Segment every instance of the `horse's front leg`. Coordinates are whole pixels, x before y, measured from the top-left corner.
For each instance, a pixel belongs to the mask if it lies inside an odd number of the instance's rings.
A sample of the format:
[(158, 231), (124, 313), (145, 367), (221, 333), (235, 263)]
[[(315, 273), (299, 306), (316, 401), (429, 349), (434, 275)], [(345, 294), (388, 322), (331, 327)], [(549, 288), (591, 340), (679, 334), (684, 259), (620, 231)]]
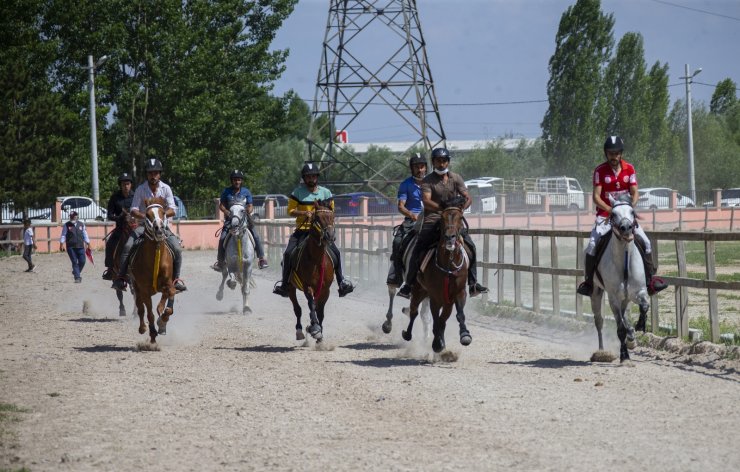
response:
[(646, 293), (645, 294), (641, 294), (638, 297), (637, 303), (639, 307), (639, 318), (637, 322), (634, 327), (635, 331), (642, 331), (644, 334), (646, 330), (646, 321), (647, 313), (650, 307), (649, 299)]
[(140, 323), (138, 330), (140, 334), (144, 334), (146, 331), (146, 326), (144, 322), (145, 304), (142, 296), (140, 296), (137, 289), (135, 300), (135, 304), (137, 311), (139, 317)]
[(157, 308), (159, 315), (157, 322), (157, 327), (160, 335), (166, 335), (166, 327), (170, 317), (173, 313), (174, 309), (174, 300), (176, 291), (173, 284), (171, 284), (162, 292), (162, 296)]
[(225, 267), (223, 268), (222, 269), (222, 280), (219, 287), (216, 295), (216, 299), (220, 302), (223, 298), (224, 292), (224, 285), (228, 275), (228, 271)]
[(402, 330), (402, 338), (406, 341), (411, 341), (412, 337), (412, 332), (414, 323), (419, 311), (419, 305), (421, 300), (423, 300), (420, 289), (419, 290), (418, 286), (413, 289), (410, 302), (409, 311), (409, 322), (406, 330)]
[(382, 324), (382, 328), (383, 332), (387, 334), (391, 332), (392, 328), (393, 308), (393, 304), (395, 296), (396, 290), (393, 286), (387, 285), (388, 292), (389, 298), (389, 304), (388, 309), (386, 315), (386, 321)]
[(147, 319), (149, 327), (150, 342), (155, 344), (156, 340), (157, 332), (155, 326), (155, 320), (152, 306), (151, 297), (155, 294), (144, 295), (146, 296), (144, 302), (146, 306), (147, 312)]
[(296, 323), (295, 327), (296, 333), (296, 340), (304, 340), (305, 338), (302, 327), (301, 320), (302, 310), (297, 300), (296, 291), (295, 287), (289, 284), (289, 298), (292, 303), (294, 312), (296, 319)]
[(456, 316), (459, 326), (460, 343), (465, 346), (470, 345), (472, 341), (472, 337), (465, 324), (465, 319), (464, 308), (466, 300), (466, 295), (464, 289), (461, 294), (455, 301), (456, 312)]
[(591, 300), (591, 304), (595, 325), (597, 331), (599, 351), (603, 351), (604, 348), (603, 343), (603, 338), (602, 333), (603, 323), (602, 306), (603, 290), (595, 286), (594, 285)]
[(312, 288), (306, 288), (304, 293), (309, 307), (310, 324), (306, 331), (315, 339), (319, 340), (323, 337), (322, 328), (319, 322), (317, 317), (316, 306), (316, 302)]
[[(441, 314), (438, 306), (436, 312), (440, 314), (437, 316), (433, 315), (434, 323), (433, 331), (434, 333), (434, 338), (432, 344), (433, 351), (436, 353), (442, 352), (446, 347), (444, 336), (446, 328), (446, 323), (451, 313), (453, 304), (441, 306)], [(432, 311), (435, 312), (434, 308), (434, 304), (432, 304), (433, 308)]]
[(116, 291), (116, 295), (119, 302), (119, 316), (126, 316), (126, 311), (125, 306), (123, 302), (123, 291), (117, 289)]
[(619, 313), (619, 320), (617, 320), (617, 323), (622, 325), (625, 329), (626, 333), (626, 345), (629, 350), (635, 349), (636, 345), (635, 330), (630, 323), (627, 315), (630, 301), (626, 299), (621, 304), (617, 313)]
[(251, 289), (249, 285), (251, 276), (250, 277), (251, 267), (248, 268), (246, 261), (244, 264), (244, 269), (242, 275), (241, 286), (241, 290), (243, 301), (243, 314), (247, 314), (253, 312), (249, 306), (249, 297)]

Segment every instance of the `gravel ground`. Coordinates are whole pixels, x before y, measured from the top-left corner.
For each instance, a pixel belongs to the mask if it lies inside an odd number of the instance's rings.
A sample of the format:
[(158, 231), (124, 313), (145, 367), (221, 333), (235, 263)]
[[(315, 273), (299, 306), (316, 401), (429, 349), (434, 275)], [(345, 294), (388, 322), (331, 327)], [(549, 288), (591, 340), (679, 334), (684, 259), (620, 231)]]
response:
[[(239, 291), (228, 291), (223, 302), (214, 300), (219, 276), (207, 268), (215, 258), (215, 251), (187, 251), (183, 273), (190, 290), (177, 297), (167, 336), (159, 337), (159, 351), (139, 351), (136, 346), (148, 337), (137, 333), (138, 317), (119, 317), (114, 294), (99, 277), (102, 268), (87, 267), (81, 284), (74, 284), (65, 254), (37, 255), (38, 273), (26, 275), (21, 257), (0, 258), (0, 348), (0, 402), (22, 409), (0, 422), (0, 468), (53, 471), (220, 470), (508, 470), (740, 470), (740, 377), (739, 370), (673, 361), (645, 347), (634, 352), (632, 365), (596, 364), (587, 361), (596, 346), (595, 329), (586, 336), (557, 331), (514, 320), (497, 320), (468, 311), (473, 344), (463, 348), (457, 341), (457, 327), (452, 323), (446, 332), (451, 361), (434, 356), (418, 322), (412, 343), (400, 340), (405, 321), (397, 303), (394, 330), (387, 336), (380, 331), (388, 301), (384, 286), (365, 286), (341, 300), (334, 291), (328, 304), (322, 345), (295, 341), (295, 321), (289, 301), (270, 294), (278, 270), (259, 271), (251, 302), (254, 314), (241, 315)], [(607, 348), (618, 353), (615, 333), (607, 333)], [(132, 302), (128, 293), (125, 300), (131, 314)]]

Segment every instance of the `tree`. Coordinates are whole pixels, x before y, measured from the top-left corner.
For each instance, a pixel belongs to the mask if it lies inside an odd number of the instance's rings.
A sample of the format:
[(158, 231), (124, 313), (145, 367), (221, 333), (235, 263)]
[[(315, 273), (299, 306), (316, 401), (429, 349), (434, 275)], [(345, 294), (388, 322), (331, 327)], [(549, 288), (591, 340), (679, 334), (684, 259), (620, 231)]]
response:
[(568, 8), (561, 18), (556, 38), (556, 49), (549, 62), (548, 99), (549, 105), (542, 123), (544, 155), (548, 162), (549, 171), (562, 174), (565, 168), (580, 178), (590, 175), (594, 164), (601, 155), (600, 148), (604, 126), (602, 119), (604, 113), (598, 109), (604, 68), (610, 56), (613, 45), (612, 29), (614, 23), (613, 16), (602, 14), (599, 0), (578, 0), (575, 5)]
[(731, 79), (727, 78), (718, 83), (712, 96), (710, 103), (710, 112), (716, 114), (721, 115), (728, 111), (737, 101), (736, 94), (737, 86)]
[(49, 77), (55, 51), (55, 44), (44, 40), (38, 25), (44, 12), (42, 2), (30, 0), (0, 2), (0, 16), (2, 23), (0, 30), (0, 90), (0, 157), (3, 163), (3, 171), (0, 177), (0, 200), (14, 202), (16, 209), (23, 209), (27, 207), (50, 206), (56, 196), (65, 193), (74, 176), (68, 158), (73, 152), (75, 139), (80, 139), (80, 133), (75, 129), (76, 115), (64, 105), (61, 94), (53, 89)]

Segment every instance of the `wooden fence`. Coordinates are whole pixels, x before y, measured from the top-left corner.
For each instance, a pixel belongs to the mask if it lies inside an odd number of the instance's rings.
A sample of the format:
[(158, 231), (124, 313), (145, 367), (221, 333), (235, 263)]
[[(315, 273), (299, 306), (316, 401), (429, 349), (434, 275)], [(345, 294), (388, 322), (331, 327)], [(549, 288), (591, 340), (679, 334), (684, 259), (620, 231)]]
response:
[[(575, 293), (575, 286), (583, 277), (583, 251), (589, 236), (589, 231), (471, 228), (470, 233), (477, 245), (479, 278), (492, 291), (484, 297), (486, 301), (531, 309), (536, 312), (548, 311), (555, 315), (563, 315), (569, 312), (562, 305), (574, 306), (570, 313), (579, 317), (584, 315), (584, 297)], [(719, 342), (719, 314), (717, 296), (717, 290), (740, 291), (740, 282), (716, 281), (715, 246), (717, 242), (740, 241), (740, 233), (726, 232), (693, 232), (647, 231), (652, 243), (654, 261), (658, 259), (660, 242), (669, 242), (675, 248), (678, 276), (661, 276), (675, 291), (675, 325), (678, 336), (688, 336), (688, 288), (706, 289), (708, 296), (708, 315), (710, 322), (710, 340)], [(393, 226), (388, 224), (340, 223), (336, 225), (337, 243), (341, 249), (345, 274), (362, 283), (384, 283), (388, 271)], [(279, 261), (286, 242), (293, 229), (292, 221), (264, 221), (259, 224), (270, 260)], [(685, 244), (690, 241), (702, 241), (705, 247), (706, 277), (701, 279), (687, 277)], [(653, 296), (651, 303), (651, 321), (653, 333), (659, 329), (658, 296)], [(523, 297), (531, 288), (530, 303), (525, 303)], [(543, 282), (543, 278), (550, 276), (550, 288)], [(523, 276), (531, 277), (531, 282), (523, 283)], [(548, 246), (550, 250), (543, 254), (542, 245)], [(542, 301), (550, 301), (549, 306), (544, 306)], [(590, 309), (590, 303), (586, 300), (586, 309)], [(666, 272), (667, 267), (661, 267), (661, 272)]]

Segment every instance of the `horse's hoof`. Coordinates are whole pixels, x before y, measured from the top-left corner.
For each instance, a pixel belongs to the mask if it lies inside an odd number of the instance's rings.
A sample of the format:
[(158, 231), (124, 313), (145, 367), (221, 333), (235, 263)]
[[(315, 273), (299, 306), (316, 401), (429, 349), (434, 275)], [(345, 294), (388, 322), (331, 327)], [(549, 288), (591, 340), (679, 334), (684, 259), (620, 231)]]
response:
[(227, 280), (227, 285), (229, 288), (229, 289), (233, 290), (236, 288), (237, 282), (234, 280), (229, 280), (228, 282)]
[(146, 331), (146, 327), (142, 326), (140, 326), (138, 332), (139, 330), (139, 334), (144, 334)]
[(120, 308), (119, 311), (119, 316), (124, 317), (126, 316), (126, 312), (125, 308)]
[(627, 340), (626, 343), (628, 349), (630, 350), (634, 350), (637, 344), (635, 340), (633, 339), (631, 340)]
[(305, 339), (305, 335), (304, 335), (302, 330), (298, 329), (300, 330), (296, 330), (296, 340), (300, 341)]
[(389, 334), (392, 330), (392, 322), (389, 320), (388, 320), (382, 324), (382, 330), (385, 334)]
[(406, 331), (407, 330), (403, 330), (402, 333), (402, 338), (406, 341), (411, 341), (412, 337), (411, 333)]
[(219, 291), (218, 293), (217, 291), (216, 297), (217, 301), (219, 301), (223, 300), (223, 291)]
[(472, 336), (468, 333), (467, 333), (460, 336), (460, 342), (463, 346), (467, 346), (471, 344), (472, 342)]
[(308, 334), (309, 334), (315, 339), (320, 339), (322, 336), (322, 330), (320, 325), (318, 324), (314, 324), (310, 326), (309, 326), (307, 330)]
[(445, 343), (443, 339), (441, 338), (435, 338), (432, 343), (432, 347), (434, 352), (439, 353), (443, 351), (445, 347)]
[(244, 307), (243, 308), (243, 314), (248, 314), (252, 313), (252, 311), (250, 307), (246, 306)]

